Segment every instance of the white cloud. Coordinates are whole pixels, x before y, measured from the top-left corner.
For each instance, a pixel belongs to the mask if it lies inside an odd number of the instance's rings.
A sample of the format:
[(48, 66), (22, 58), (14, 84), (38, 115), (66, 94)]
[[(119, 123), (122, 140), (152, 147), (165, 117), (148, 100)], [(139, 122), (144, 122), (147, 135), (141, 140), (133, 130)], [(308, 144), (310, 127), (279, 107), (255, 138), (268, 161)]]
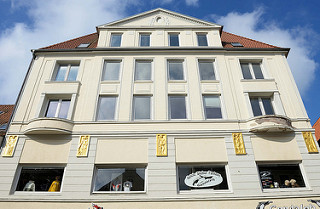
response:
[(186, 4), (189, 6), (198, 6), (198, 4), (199, 0), (185, 0)]
[(291, 48), (288, 58), (288, 62), (292, 71), (298, 87), (302, 95), (306, 93), (315, 77), (315, 72), (318, 65), (312, 57), (312, 50), (310, 50), (308, 41), (312, 32), (310, 29), (298, 27), (290, 29), (283, 29), (274, 22), (265, 22), (262, 17), (263, 13), (263, 8), (258, 8), (257, 10), (250, 13), (242, 13), (244, 14), (233, 12), (229, 13), (225, 16), (218, 16), (212, 15), (211, 17), (217, 21), (215, 22), (224, 26), (224, 30), (239, 35), (277, 46), (287, 48)]

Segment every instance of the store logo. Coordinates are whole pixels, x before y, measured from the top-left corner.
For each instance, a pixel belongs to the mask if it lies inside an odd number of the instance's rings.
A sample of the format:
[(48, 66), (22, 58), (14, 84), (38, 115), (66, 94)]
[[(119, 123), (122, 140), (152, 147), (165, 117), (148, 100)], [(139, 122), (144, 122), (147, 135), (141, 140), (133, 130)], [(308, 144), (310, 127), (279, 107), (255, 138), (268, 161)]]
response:
[(197, 171), (197, 172), (187, 175), (184, 181), (187, 186), (197, 188), (203, 188), (215, 186), (221, 184), (223, 180), (222, 176), (218, 173), (213, 171)]
[[(310, 204), (306, 205), (306, 204), (293, 205), (289, 206), (278, 206), (273, 204), (268, 207), (265, 207), (268, 205), (274, 202), (270, 201), (267, 201), (265, 202), (259, 202), (258, 207), (257, 205), (256, 209), (316, 209), (316, 207), (314, 205)], [(311, 199), (307, 201), (315, 204), (320, 207), (320, 200), (311, 200)]]

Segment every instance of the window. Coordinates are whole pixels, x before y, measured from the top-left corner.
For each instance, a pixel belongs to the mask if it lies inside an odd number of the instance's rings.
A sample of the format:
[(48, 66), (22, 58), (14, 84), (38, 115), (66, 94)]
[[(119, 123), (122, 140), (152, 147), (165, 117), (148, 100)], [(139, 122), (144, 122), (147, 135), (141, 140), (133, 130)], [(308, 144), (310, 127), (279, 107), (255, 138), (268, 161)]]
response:
[(298, 164), (261, 164), (263, 165), (258, 165), (261, 183), (263, 189), (267, 189), (288, 188), (305, 187), (305, 184)]
[(0, 126), (0, 130), (5, 130), (7, 128), (7, 124), (6, 123), (1, 125)]
[(66, 65), (61, 64), (58, 68), (56, 74), (54, 78), (54, 81), (75, 81), (77, 78), (78, 71), (79, 67), (79, 65), (74, 65), (70, 64)]
[(206, 119), (209, 119), (222, 118), (222, 116), (220, 100), (219, 96), (207, 95), (205, 96), (203, 96), (203, 101), (205, 116)]
[(111, 34), (110, 47), (119, 47), (121, 46), (121, 42), (122, 34)]
[(149, 96), (134, 96), (133, 101), (133, 116), (134, 120), (145, 119), (150, 119), (151, 117), (150, 113), (151, 107), (151, 97)]
[(183, 61), (177, 60), (170, 60), (172, 61), (168, 61), (168, 68), (169, 80), (184, 80), (184, 78)]
[(148, 61), (144, 61), (142, 60), (140, 61), (136, 61), (135, 70), (135, 81), (140, 80), (151, 80), (151, 70), (152, 62), (147, 60)]
[(169, 46), (179, 46), (179, 34), (169, 34)]
[(197, 34), (198, 46), (208, 46), (207, 39), (207, 35), (205, 34)]
[(216, 78), (214, 70), (214, 66), (212, 61), (203, 60), (199, 60), (198, 63), (200, 76), (200, 80), (216, 80)]
[(178, 165), (178, 177), (179, 189), (180, 191), (187, 190), (199, 190), (203, 189), (222, 190), (228, 190), (228, 186), (226, 174), (225, 165), (205, 165), (201, 166), (185, 165)]
[(141, 167), (133, 168), (135, 167), (128, 168), (120, 167), (115, 168), (97, 168), (94, 182), (94, 186), (93, 190), (94, 192), (99, 191), (116, 192), (120, 192), (145, 191), (145, 168)]
[(185, 119), (187, 118), (186, 111), (186, 107), (185, 96), (180, 96), (176, 95), (174, 96), (169, 96), (169, 119)]
[(50, 117), (65, 118), (65, 120), (68, 116), (69, 109), (70, 103), (70, 99), (52, 99), (54, 100), (49, 100), (47, 110), (46, 109), (45, 117)]
[(241, 67), (244, 80), (245, 79), (264, 79), (264, 77), (261, 68), (260, 63), (240, 63)]
[(272, 104), (271, 98), (267, 97), (250, 97), (250, 101), (253, 113), (254, 116), (269, 115), (273, 115), (275, 114), (274, 111)]
[(86, 48), (91, 44), (89, 43), (82, 43), (78, 45), (77, 48)]
[(114, 120), (115, 118), (116, 103), (117, 97), (115, 96), (101, 96), (99, 99), (98, 103), (97, 116), (97, 120)]
[(105, 61), (104, 66), (102, 80), (105, 81), (105, 80), (112, 81), (118, 81), (119, 79), (120, 71), (120, 67), (121, 61)]
[(241, 43), (237, 42), (231, 42), (231, 45), (234, 47), (243, 47), (243, 45)]
[(150, 46), (150, 34), (140, 34), (139, 46), (140, 45), (142, 47)]
[(64, 170), (64, 168), (44, 168), (40, 167), (36, 168), (35, 167), (25, 168), (23, 167), (21, 171), (20, 175), (16, 189), (16, 191), (33, 191), (46, 192), (44, 191), (51, 192), (59, 192), (61, 188), (61, 184), (63, 176)]

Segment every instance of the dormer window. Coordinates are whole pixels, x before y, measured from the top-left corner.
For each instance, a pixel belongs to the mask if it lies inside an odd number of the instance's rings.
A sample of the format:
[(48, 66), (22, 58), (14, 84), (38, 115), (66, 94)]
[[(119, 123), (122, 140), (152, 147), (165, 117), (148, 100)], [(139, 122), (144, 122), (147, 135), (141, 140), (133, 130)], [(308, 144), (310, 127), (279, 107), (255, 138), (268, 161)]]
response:
[(179, 46), (179, 34), (177, 33), (170, 33), (169, 36), (169, 46)]
[(111, 34), (110, 45), (110, 47), (120, 47), (121, 45), (122, 34)]
[(198, 47), (199, 46), (208, 46), (207, 38), (207, 34), (197, 34)]
[(231, 42), (231, 45), (234, 47), (243, 47), (243, 45), (241, 43), (237, 42)]
[(86, 48), (91, 44), (89, 43), (82, 43), (78, 45), (77, 48)]

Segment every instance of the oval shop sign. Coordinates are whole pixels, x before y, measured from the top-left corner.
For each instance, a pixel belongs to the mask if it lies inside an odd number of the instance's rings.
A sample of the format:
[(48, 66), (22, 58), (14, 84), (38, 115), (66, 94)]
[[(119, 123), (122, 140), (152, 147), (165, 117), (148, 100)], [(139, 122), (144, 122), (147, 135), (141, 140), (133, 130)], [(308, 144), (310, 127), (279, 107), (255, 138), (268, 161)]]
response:
[(197, 172), (187, 175), (184, 181), (185, 184), (190, 187), (199, 188), (203, 188), (215, 186), (221, 184), (223, 180), (222, 176), (218, 173), (213, 171), (197, 171)]

